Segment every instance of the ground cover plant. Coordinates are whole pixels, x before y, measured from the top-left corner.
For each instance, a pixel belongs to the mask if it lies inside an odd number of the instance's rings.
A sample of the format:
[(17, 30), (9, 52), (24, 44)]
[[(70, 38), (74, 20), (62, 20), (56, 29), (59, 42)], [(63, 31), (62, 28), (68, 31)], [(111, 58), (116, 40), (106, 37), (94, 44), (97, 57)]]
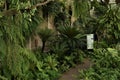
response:
[(102, 49), (95, 49), (93, 55), (92, 60), (93, 58), (93, 63), (92, 67), (86, 70), (84, 70), (80, 72), (78, 80), (82, 79), (87, 80), (119, 80), (120, 76), (119, 78), (120, 74), (119, 75), (120, 71), (120, 68), (119, 70), (120, 64), (119, 66), (120, 60), (120, 55), (118, 50), (113, 48), (109, 48), (105, 49), (101, 48)]
[[(116, 34), (118, 34), (120, 30), (119, 31), (120, 26), (119, 28), (119, 22), (116, 21), (119, 21), (120, 17), (119, 12), (120, 14), (119, 10), (120, 11), (118, 7), (120, 6), (118, 5), (113, 6), (112, 4), (107, 6), (108, 10), (102, 15), (98, 17), (98, 22), (96, 23), (100, 25), (96, 28), (96, 33), (98, 37), (97, 37), (98, 39), (95, 43), (93, 52), (87, 52), (90, 54), (88, 54), (91, 58), (93, 60), (93, 64), (92, 67), (86, 70), (84, 70), (80, 71), (80, 73), (77, 79), (79, 80), (83, 79), (84, 80), (119, 80), (120, 72), (120, 64), (119, 66), (120, 60), (119, 43), (120, 43), (118, 39), (119, 39), (120, 36), (118, 35)], [(115, 25), (117, 26), (114, 26)]]

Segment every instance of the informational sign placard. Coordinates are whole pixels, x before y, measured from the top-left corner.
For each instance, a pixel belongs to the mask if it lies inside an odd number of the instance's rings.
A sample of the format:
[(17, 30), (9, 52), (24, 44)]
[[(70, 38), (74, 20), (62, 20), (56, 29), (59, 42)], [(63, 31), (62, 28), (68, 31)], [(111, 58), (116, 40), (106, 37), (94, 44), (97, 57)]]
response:
[(87, 49), (93, 49), (94, 38), (94, 34), (88, 34), (87, 37)]

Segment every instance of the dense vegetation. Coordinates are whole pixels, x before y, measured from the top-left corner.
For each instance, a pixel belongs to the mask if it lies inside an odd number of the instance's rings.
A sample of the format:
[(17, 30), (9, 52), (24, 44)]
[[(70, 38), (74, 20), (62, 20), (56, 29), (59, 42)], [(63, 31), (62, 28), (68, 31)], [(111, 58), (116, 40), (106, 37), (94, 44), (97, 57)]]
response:
[[(71, 1), (63, 0), (0, 0), (0, 80), (58, 80), (59, 76), (64, 72), (68, 70), (69, 68), (81, 63), (85, 57), (90, 57), (93, 61), (93, 65), (90, 69), (81, 71), (79, 77), (78, 75), (78, 79), (93, 80), (119, 80), (120, 72), (120, 64), (119, 66), (120, 58), (120, 34), (119, 36), (120, 30), (120, 15), (119, 4), (112, 6), (105, 2), (98, 2), (95, 0), (91, 1), (87, 0), (75, 0)], [(96, 39), (94, 48), (93, 52), (89, 52), (86, 48), (86, 34), (90, 34), (88, 33), (92, 33), (96, 35)], [(34, 44), (32, 42), (37, 35), (41, 38), (42, 46), (38, 46), (37, 39)], [(93, 6), (95, 7), (94, 17), (91, 18), (90, 11)], [(42, 25), (47, 23), (52, 25), (52, 30), (50, 25)], [(35, 45), (35, 48), (33, 48), (29, 45)]]
[[(88, 52), (88, 54), (91, 59), (93, 64), (92, 65), (89, 69), (84, 70), (80, 71), (80, 73), (78, 77), (77, 76), (77, 80), (82, 80), (80, 79), (89, 80), (119, 80), (120, 76), (120, 71), (119, 67), (120, 59), (120, 40), (119, 42), (120, 38), (119, 34), (120, 32), (120, 25), (119, 21), (120, 17), (119, 12), (120, 14), (119, 4), (117, 5), (112, 4), (110, 5), (106, 5), (109, 7), (105, 7), (108, 9), (103, 13), (105, 14), (100, 14), (98, 17), (97, 21), (96, 21), (98, 26), (97, 27), (95, 30), (96, 30), (96, 33), (98, 37), (97, 36), (98, 40), (95, 43), (94, 47), (93, 52)], [(100, 9), (106, 10), (103, 7)], [(97, 7), (98, 9), (98, 6)], [(95, 23), (94, 24), (95, 26)]]

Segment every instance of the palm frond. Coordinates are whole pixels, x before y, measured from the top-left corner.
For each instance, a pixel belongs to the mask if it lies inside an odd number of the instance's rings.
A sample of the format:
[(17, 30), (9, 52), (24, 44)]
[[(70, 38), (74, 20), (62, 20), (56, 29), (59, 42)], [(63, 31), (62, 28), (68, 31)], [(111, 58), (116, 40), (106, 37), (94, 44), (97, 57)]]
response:
[(51, 29), (45, 28), (46, 29), (41, 29), (38, 33), (38, 34), (42, 40), (42, 41), (46, 41), (53, 35), (53, 31)]

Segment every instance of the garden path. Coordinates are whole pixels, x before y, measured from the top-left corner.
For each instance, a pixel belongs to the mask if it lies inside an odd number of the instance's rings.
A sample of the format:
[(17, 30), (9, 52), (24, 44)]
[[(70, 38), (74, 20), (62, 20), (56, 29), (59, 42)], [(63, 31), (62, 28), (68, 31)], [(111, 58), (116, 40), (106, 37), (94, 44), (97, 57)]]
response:
[(85, 59), (82, 64), (77, 65), (69, 70), (70, 71), (65, 72), (60, 78), (59, 80), (76, 80), (76, 76), (79, 75), (79, 70), (87, 69), (88, 68), (92, 65), (90, 59)]

